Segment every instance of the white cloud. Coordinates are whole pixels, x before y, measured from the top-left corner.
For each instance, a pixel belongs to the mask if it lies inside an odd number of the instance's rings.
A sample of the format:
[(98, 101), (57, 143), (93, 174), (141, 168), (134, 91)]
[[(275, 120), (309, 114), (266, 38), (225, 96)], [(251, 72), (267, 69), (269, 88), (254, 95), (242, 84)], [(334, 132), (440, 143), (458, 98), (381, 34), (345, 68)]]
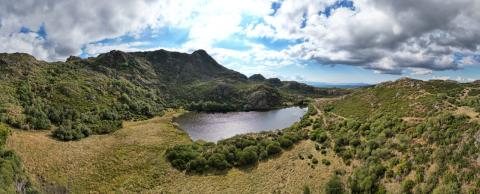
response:
[(430, 79), (435, 80), (451, 80), (464, 83), (467, 82), (471, 82), (476, 80), (472, 78), (461, 77), (463, 76), (458, 76), (453, 78), (449, 76), (434, 76)]
[[(84, 47), (86, 52), (93, 55), (113, 49), (136, 51), (141, 42), (102, 44), (97, 41), (114, 38), (128, 34), (136, 38), (147, 28), (154, 31), (167, 27), (189, 29), (188, 42), (172, 49), (190, 52), (197, 49), (205, 49), (220, 61), (242, 60), (251, 65), (266, 68), (275, 68), (295, 64), (302, 64), (306, 60), (313, 60), (325, 65), (340, 64), (359, 66), (379, 73), (402, 74), (410, 70), (413, 75), (426, 75), (435, 71), (460, 69), (467, 65), (480, 65), (478, 57), (473, 57), (480, 54), (480, 1), (472, 0), (454, 0), (450, 1), (436, 0), (354, 0), (354, 9), (347, 7), (332, 9), (330, 15), (320, 14), (328, 7), (335, 4), (336, 0), (283, 0), (279, 9), (274, 13), (271, 7), (272, 0), (248, 0), (240, 1), (218, 0), (120, 0), (116, 1), (98, 0), (66, 0), (62, 1), (48, 0), (42, 1), (20, 0), (3, 2), (0, 6), (0, 52), (26, 52), (44, 60), (63, 60), (69, 55), (79, 55)], [(217, 41), (227, 39), (233, 36), (245, 37), (244, 43), (250, 46), (251, 50), (243, 51), (218, 48), (213, 45)], [(256, 37), (277, 40), (296, 40), (283, 50), (272, 50), (260, 44), (249, 42), (248, 38)], [(23, 25), (36, 32), (43, 25), (48, 33), (46, 38), (40, 37), (35, 33), (19, 33)], [(464, 54), (464, 58), (456, 61), (453, 54)]]
[[(11, 1), (3, 2), (0, 6), (0, 16), (1, 20), (0, 37), (5, 44), (0, 47), (0, 52), (8, 52), (17, 51), (30, 53), (39, 58), (47, 60), (61, 60), (70, 55), (80, 55), (82, 46), (108, 38), (113, 38), (128, 34), (134, 36), (148, 28), (155, 30), (164, 26), (190, 28), (188, 47), (197, 49), (207, 47), (215, 40), (223, 39), (241, 30), (240, 25), (243, 15), (256, 16), (260, 17), (269, 13), (270, 1), (260, 1), (249, 0), (238, 2), (215, 0), (211, 1), (199, 0), (192, 1), (188, 0), (140, 0), (136, 1), (124, 0), (113, 1), (101, 0), (89, 0), (81, 1), (73, 0), (57, 1), (53, 0), (39, 1), (21, 0), (23, 1)], [(48, 34), (46, 39), (28, 38), (35, 35), (28, 34), (26, 35), (19, 32), (23, 26), (35, 31), (43, 25)], [(125, 48), (123, 44), (118, 48)]]
[(411, 70), (413, 75), (428, 75), (433, 73), (433, 71), (432, 70), (423, 68), (412, 67), (408, 69)]
[(430, 79), (435, 80), (445, 80), (443, 81), (447, 80), (451, 80), (450, 76), (434, 76)]
[[(264, 17), (266, 24), (257, 25), (258, 29), (252, 28), (247, 32), (261, 36), (265, 36), (265, 26), (275, 29), (272, 38), (300, 39), (307, 40), (303, 43), (293, 46), (288, 51), (290, 55), (305, 59), (314, 59), (323, 64), (343, 64), (359, 66), (374, 70), (379, 73), (400, 74), (406, 69), (420, 69), (427, 70), (422, 72), (463, 68), (461, 64), (456, 63), (453, 59), (453, 55), (457, 53), (479, 53), (480, 35), (480, 2), (472, 0), (457, 0), (451, 1), (429, 0), (420, 1), (412, 0), (395, 1), (391, 0), (354, 0), (355, 9), (347, 8), (340, 8), (333, 10), (330, 16), (314, 14), (333, 2), (315, 4), (310, 1), (303, 1), (285, 0), (276, 15)], [(306, 16), (306, 28), (300, 28), (299, 23)], [(465, 62), (471, 63), (472, 59)]]

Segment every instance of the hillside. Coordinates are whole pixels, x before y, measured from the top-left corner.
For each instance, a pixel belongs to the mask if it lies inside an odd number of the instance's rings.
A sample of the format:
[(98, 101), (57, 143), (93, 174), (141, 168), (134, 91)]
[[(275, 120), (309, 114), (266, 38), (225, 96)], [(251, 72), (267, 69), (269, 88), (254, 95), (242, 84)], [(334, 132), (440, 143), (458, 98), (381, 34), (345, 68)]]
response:
[[(48, 131), (36, 132), (15, 130), (13, 136), (7, 140), (7, 148), (16, 150), (24, 160), (28, 175), (32, 177), (32, 182), (44, 191), (70, 191), (74, 193), (82, 193), (87, 191), (136, 193), (141, 192), (165, 192), (184, 193), (193, 192), (231, 193), (237, 191), (242, 193), (259, 192), (283, 192), (296, 193), (308, 190), (312, 192), (343, 191), (350, 193), (476, 193), (480, 187), (480, 174), (478, 138), (480, 129), (478, 109), (480, 100), (479, 83), (459, 83), (448, 81), (424, 81), (409, 79), (402, 79), (366, 88), (360, 88), (345, 96), (333, 98), (318, 98), (314, 106), (309, 106), (308, 114), (299, 122), (288, 128), (278, 131), (239, 135), (216, 143), (192, 142), (183, 131), (175, 128), (172, 118), (181, 113), (169, 111), (164, 116), (142, 121), (126, 122), (123, 128), (107, 136), (95, 136), (81, 141), (61, 142), (48, 137)], [(256, 75), (249, 78), (250, 82), (270, 83), (278, 80), (261, 79), (263, 76)], [(230, 189), (233, 183), (236, 187), (235, 191)]]
[[(163, 115), (166, 108), (183, 108), (191, 110), (208, 111), (266, 110), (280, 107), (305, 104), (313, 97), (337, 96), (348, 92), (348, 90), (330, 89), (321, 89), (294, 82), (285, 82), (278, 79), (259, 80), (249, 80), (245, 75), (223, 67), (203, 50), (196, 51), (191, 54), (159, 50), (147, 52), (131, 52), (113, 51), (85, 59), (72, 56), (64, 62), (48, 62), (37, 60), (31, 55), (20, 53), (0, 53), (0, 122), (10, 126), (1, 126), (0, 156), (1, 156), (0, 168), (3, 172), (0, 176), (0, 185), (5, 185), (6, 191), (19, 190), (33, 190), (30, 186), (29, 179), (24, 174), (18, 157), (12, 152), (4, 149), (3, 145), (12, 128), (27, 130), (45, 130), (55, 139), (65, 141), (78, 140), (96, 134), (108, 134), (122, 128), (123, 120), (143, 120)], [(292, 83), (297, 86), (291, 88)]]
[(475, 91), (480, 85), (475, 83), (459, 83), (452, 81), (444, 81), (438, 80), (424, 81), (404, 78), (393, 82), (385, 82), (374, 86), (359, 90), (334, 102), (334, 106), (333, 112), (346, 117), (364, 120), (369, 116), (381, 113), (386, 113), (393, 114), (399, 117), (425, 117), (437, 111), (448, 110), (452, 110), (455, 106), (469, 99), (468, 91), (472, 90)]
[(348, 90), (321, 89), (294, 82), (283, 82), (278, 79), (272, 79), (261, 81), (249, 80), (245, 75), (226, 68), (219, 64), (203, 50), (196, 51), (191, 54), (159, 50), (147, 52), (131, 52), (113, 51), (85, 59), (71, 57), (65, 62), (56, 62), (50, 63), (38, 60), (27, 54), (16, 53), (12, 54), (0, 54), (0, 88), (4, 91), (0, 95), (0, 120), (16, 128), (31, 129), (47, 129), (56, 128), (54, 136), (60, 139), (69, 140), (82, 138), (91, 134), (99, 134), (108, 133), (121, 127), (121, 120), (144, 119), (163, 114), (164, 108), (178, 108), (182, 107), (193, 110), (208, 111), (263, 110), (297, 104), (304, 104), (308, 97), (333, 96), (344, 94)]
[[(479, 138), (480, 82), (464, 83), (436, 80), (424, 81), (405, 78), (372, 86), (352, 89), (323, 89), (292, 81), (285, 81), (256, 74), (248, 77), (220, 65), (203, 50), (188, 54), (160, 50), (148, 52), (129, 52), (114, 51), (85, 59), (71, 57), (65, 62), (43, 62), (25, 54), (0, 54), (0, 90), (0, 118), (4, 124), (0, 126), (1, 179), (6, 191), (22, 190), (34, 193), (36, 187), (41, 192), (68, 192), (81, 193), (89, 191), (108, 192), (183, 192), (191, 191), (232, 192), (226, 188), (235, 180), (240, 180), (239, 189), (245, 192), (296, 192), (310, 190), (314, 192), (343, 191), (354, 193), (457, 193), (480, 192)], [(179, 108), (202, 111), (264, 110), (310, 102), (309, 111), (299, 122), (290, 127), (277, 131), (240, 135), (214, 143), (192, 142), (185, 133), (175, 128), (172, 118), (180, 113)], [(269, 178), (273, 173), (281, 177), (274, 180), (283, 183), (273, 187)], [(93, 136), (81, 141), (74, 141), (96, 134), (110, 134), (105, 136)], [(198, 187), (205, 182), (211, 182), (210, 187)], [(107, 181), (101, 181), (106, 177), (112, 177)], [(180, 183), (186, 189), (178, 189)], [(18, 156), (24, 161), (24, 168)]]
[(478, 193), (480, 186), (480, 167), (479, 163), (480, 151), (478, 138), (480, 134), (480, 126), (478, 117), (480, 97), (477, 92), (480, 87), (479, 82), (467, 83), (435, 80), (425, 81), (404, 78), (397, 81), (382, 83), (372, 87), (358, 90), (341, 98), (321, 100), (317, 101), (317, 105), (321, 110), (323, 117), (320, 126), (315, 133), (321, 134), (318, 140), (325, 142), (347, 163), (359, 163), (347, 182), (352, 192), (433, 193)]

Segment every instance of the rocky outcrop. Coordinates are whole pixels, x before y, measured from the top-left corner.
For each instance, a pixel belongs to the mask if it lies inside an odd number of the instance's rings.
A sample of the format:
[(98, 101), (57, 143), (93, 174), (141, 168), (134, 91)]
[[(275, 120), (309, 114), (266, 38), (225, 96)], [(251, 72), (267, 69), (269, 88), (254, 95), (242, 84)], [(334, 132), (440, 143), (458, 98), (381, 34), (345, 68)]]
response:
[(266, 78), (261, 74), (254, 74), (248, 78), (250, 81), (258, 82), (262, 82), (266, 80)]
[(262, 85), (259, 86), (249, 91), (249, 93), (247, 97), (247, 109), (256, 110), (265, 110), (280, 106), (281, 104), (281, 98), (282, 100), (280, 93), (275, 89), (268, 86)]

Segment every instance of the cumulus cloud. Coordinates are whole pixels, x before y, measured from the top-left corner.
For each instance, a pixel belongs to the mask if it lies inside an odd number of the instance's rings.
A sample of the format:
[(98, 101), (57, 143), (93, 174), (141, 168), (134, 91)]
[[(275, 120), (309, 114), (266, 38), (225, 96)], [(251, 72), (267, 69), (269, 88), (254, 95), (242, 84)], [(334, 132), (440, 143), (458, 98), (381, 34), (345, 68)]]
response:
[(476, 80), (472, 78), (467, 78), (460, 76), (455, 77), (453, 78), (449, 76), (434, 76), (430, 79), (437, 80), (451, 80), (464, 83), (467, 82), (472, 82)]
[[(332, 8), (333, 3), (317, 4), (307, 1), (285, 0), (275, 15), (265, 17), (265, 23), (249, 29), (249, 35), (266, 36), (268, 32), (271, 37), (290, 39), (305, 39), (303, 43), (292, 46), (288, 51), (290, 55), (306, 59), (313, 59), (322, 64), (343, 64), (359, 66), (374, 70), (379, 73), (400, 74), (409, 69), (418, 70), (422, 72), (458, 69), (464, 66), (463, 60), (455, 60), (454, 54), (458, 54), (468, 58), (472, 55), (478, 55), (480, 42), (480, 2), (473, 0), (455, 0), (451, 1), (431, 0), (404, 0), (400, 1), (392, 0), (353, 0), (353, 6), (339, 6)], [(327, 14), (316, 14), (328, 9), (329, 4), (331, 13)], [(478, 64), (478, 60), (469, 59), (464, 62)], [(306, 21), (304, 26), (299, 25), (302, 19)], [(270, 32), (269, 28), (274, 29), (274, 33)]]
[[(219, 0), (210, 1), (200, 0), (191, 1), (183, 0), (140, 0), (136, 1), (126, 0), (111, 1), (103, 0), (86, 0), (82, 1), (72, 0), (57, 1), (53, 0), (36, 1), (32, 0), (23, 0), (19, 1), (4, 1), (0, 6), (0, 40), (3, 44), (0, 48), (0, 52), (26, 52), (46, 60), (61, 60), (70, 55), (80, 55), (83, 47), (90, 43), (109, 38), (113, 38), (125, 35), (135, 35), (148, 28), (154, 30), (163, 27), (181, 27), (190, 29), (190, 47), (200, 48), (209, 45), (213, 40), (224, 38), (233, 33), (240, 30), (238, 26), (242, 19), (242, 15), (246, 12), (250, 15), (266, 15), (269, 11), (269, 0), (261, 3), (251, 0), (244, 1), (234, 6), (231, 2)], [(39, 36), (36, 31), (41, 28), (45, 28), (46, 36)], [(29, 32), (21, 32), (21, 28), (29, 28)], [(125, 44), (119, 46), (124, 49)]]
[[(0, 6), (0, 16), (2, 23), (0, 30), (0, 37), (22, 44), (6, 44), (2, 51), (8, 51), (13, 50), (31, 53), (40, 58), (48, 60), (55, 60), (62, 59), (69, 55), (79, 55), (83, 45), (90, 42), (118, 36), (128, 33), (135, 33), (147, 27), (154, 28), (163, 22), (157, 22), (162, 19), (158, 13), (159, 4), (150, 4), (149, 1), (136, 1), (122, 0), (113, 2), (111, 1), (98, 1), (92, 0), (80, 1), (70, 0), (62, 1), (48, 0), (44, 1), (26, 0), (21, 1), (4, 1)], [(46, 37), (37, 36), (33, 39), (26, 39), (19, 30), (23, 28), (31, 29), (33, 32), (28, 33), (29, 36), (34, 36), (34, 31), (42, 27), (46, 30)]]
[[(66, 0), (62, 1), (48, 0), (40, 1), (30, 0), (4, 1), (0, 6), (0, 52), (26, 52), (45, 60), (63, 60), (70, 55), (79, 55), (83, 52), (92, 55), (112, 49), (134, 51), (147, 48), (149, 50), (162, 47), (147, 44), (137, 40), (107, 44), (100, 41), (127, 35), (137, 37), (146, 29), (154, 31), (170, 27), (188, 29), (188, 40), (174, 49), (188, 51), (202, 48), (207, 50), (221, 61), (243, 60), (264, 69), (314, 61), (319, 64), (330, 65), (340, 64), (363, 67), (379, 73), (398, 74), (426, 75), (436, 71), (461, 69), (466, 66), (480, 64), (480, 1), (474, 0), (356, 0), (352, 1), (344, 0), (249, 0), (237, 1), (215, 0), (120, 0), (116, 1), (98, 0)], [(214, 43), (229, 38), (234, 35), (238, 37), (250, 48), (246, 51), (216, 47)], [(291, 42), (289, 46), (281, 49), (272, 49), (252, 40), (256, 38), (274, 41), (286, 40)]]

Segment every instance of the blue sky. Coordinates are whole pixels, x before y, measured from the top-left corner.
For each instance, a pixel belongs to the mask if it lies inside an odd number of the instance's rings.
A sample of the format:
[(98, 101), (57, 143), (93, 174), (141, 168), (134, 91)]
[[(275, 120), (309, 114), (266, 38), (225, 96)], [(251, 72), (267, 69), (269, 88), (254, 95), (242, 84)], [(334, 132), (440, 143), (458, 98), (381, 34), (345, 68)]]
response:
[(476, 14), (480, 3), (473, 0), (457, 0), (452, 4), (438, 2), (433, 0), (400, 2), (396, 1), (368, 0), (265, 0), (261, 1), (247, 0), (241, 2), (224, 0), (160, 1), (133, 1), (121, 0), (115, 3), (107, 1), (98, 3), (88, 0), (81, 4), (73, 0), (53, 3), (48, 0), (31, 4), (20, 2), (14, 8), (30, 12), (22, 12), (6, 8), (12, 6), (0, 6), (0, 41), (5, 42), (0, 48), (0, 52), (25, 52), (47, 61), (63, 60), (70, 55), (88, 57), (112, 50), (137, 51), (164, 49), (185, 52), (204, 49), (223, 65), (248, 75), (261, 73), (268, 77), (278, 77), (282, 79), (310, 82), (355, 83), (376, 83), (408, 76), (419, 79), (450, 79), (464, 82), (480, 79), (480, 28), (480, 15)]

